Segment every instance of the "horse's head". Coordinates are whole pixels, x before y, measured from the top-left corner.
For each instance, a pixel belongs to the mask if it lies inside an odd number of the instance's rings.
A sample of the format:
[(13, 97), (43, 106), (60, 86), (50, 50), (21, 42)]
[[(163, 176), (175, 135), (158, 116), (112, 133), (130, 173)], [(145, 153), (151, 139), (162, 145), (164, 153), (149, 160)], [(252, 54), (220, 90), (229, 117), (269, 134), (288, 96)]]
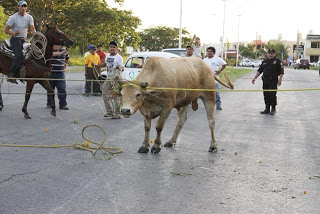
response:
[(69, 48), (70, 47), (74, 44), (74, 41), (73, 41), (66, 36), (63, 32), (56, 27), (51, 27), (47, 25), (47, 30), (45, 34), (45, 35), (47, 39), (49, 44), (59, 45), (63, 45)]

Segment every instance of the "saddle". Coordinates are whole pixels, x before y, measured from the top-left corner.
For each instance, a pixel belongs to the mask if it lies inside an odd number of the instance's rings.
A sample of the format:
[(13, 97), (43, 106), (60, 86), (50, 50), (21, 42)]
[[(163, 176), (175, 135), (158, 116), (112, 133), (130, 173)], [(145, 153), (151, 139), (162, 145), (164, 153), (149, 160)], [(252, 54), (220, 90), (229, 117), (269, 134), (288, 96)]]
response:
[[(6, 39), (0, 44), (0, 52), (4, 53), (7, 56), (13, 58), (15, 56), (11, 48), (11, 45), (10, 40)], [(23, 45), (23, 56), (25, 60), (28, 60), (32, 55), (31, 47), (31, 43), (25, 42)]]

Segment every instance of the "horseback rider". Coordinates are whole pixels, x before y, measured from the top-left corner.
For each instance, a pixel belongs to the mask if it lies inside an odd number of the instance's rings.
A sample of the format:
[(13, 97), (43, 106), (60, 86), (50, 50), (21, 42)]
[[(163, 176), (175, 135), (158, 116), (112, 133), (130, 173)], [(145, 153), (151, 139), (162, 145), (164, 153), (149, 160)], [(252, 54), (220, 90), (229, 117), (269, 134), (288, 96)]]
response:
[[(34, 21), (32, 16), (26, 13), (27, 11), (27, 1), (19, 1), (17, 6), (18, 12), (11, 16), (6, 23), (5, 28), (5, 33), (11, 35), (10, 41), (12, 50), (15, 55), (8, 74), (8, 78), (11, 78), (18, 74), (22, 66), (23, 60), (23, 44), (27, 37), (28, 28), (34, 35), (36, 32), (34, 25)], [(14, 83), (18, 82), (14, 78), (7, 81)]]

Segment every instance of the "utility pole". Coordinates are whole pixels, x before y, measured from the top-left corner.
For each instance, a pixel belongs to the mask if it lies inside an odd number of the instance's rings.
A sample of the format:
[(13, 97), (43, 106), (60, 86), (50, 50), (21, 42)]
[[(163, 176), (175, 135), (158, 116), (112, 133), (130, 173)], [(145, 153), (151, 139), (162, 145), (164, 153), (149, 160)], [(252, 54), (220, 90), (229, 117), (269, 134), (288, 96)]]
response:
[(241, 15), (239, 13), (238, 18), (238, 35), (237, 50), (236, 65), (236, 67), (238, 67), (239, 57), (239, 33), (240, 23), (240, 19)]
[(257, 37), (258, 33), (256, 31), (256, 36), (255, 47), (255, 51), (256, 51), (255, 55), (255, 59), (257, 59), (257, 39), (258, 35)]
[(224, 37), (225, 23), (225, 18), (226, 4), (227, 0), (221, 0), (225, 2), (224, 7), (224, 11), (223, 24), (223, 28), (222, 43), (222, 58), (226, 58), (224, 56), (225, 51), (224, 48)]
[(178, 48), (181, 48), (182, 38), (182, 8), (183, 0), (181, 0), (180, 7), (180, 21), (179, 36), (179, 44)]

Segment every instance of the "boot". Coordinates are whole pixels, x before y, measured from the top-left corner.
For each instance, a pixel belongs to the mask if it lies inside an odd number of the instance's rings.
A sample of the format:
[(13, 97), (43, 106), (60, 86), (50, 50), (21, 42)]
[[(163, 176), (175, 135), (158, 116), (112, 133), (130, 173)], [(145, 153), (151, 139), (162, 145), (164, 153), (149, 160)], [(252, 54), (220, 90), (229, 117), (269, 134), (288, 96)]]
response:
[(273, 105), (271, 110), (270, 115), (275, 115), (276, 113), (276, 107), (277, 106)]
[(266, 105), (265, 110), (260, 112), (262, 114), (269, 114), (270, 112), (270, 105)]

